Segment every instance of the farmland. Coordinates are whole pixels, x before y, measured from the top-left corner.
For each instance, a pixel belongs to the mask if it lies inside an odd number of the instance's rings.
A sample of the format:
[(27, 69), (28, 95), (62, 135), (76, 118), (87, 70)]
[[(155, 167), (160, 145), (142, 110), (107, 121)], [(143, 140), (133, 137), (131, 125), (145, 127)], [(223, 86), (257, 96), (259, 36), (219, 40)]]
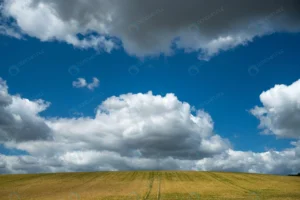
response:
[(0, 199), (19, 200), (70, 200), (100, 200), (104, 199), (111, 200), (130, 200), (138, 199), (143, 200), (192, 199), (243, 199), (247, 200), (264, 199), (272, 200), (285, 199), (300, 199), (300, 177), (238, 173), (220, 172), (197, 172), (175, 171), (129, 171), (127, 172), (90, 172), (68, 173), (38, 174), (16, 175), (0, 175)]

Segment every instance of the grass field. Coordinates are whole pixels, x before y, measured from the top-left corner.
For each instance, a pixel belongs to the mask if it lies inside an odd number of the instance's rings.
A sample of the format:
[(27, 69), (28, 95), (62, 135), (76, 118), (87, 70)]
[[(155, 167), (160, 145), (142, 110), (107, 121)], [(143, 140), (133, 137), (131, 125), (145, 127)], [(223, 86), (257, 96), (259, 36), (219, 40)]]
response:
[(300, 177), (281, 176), (239, 173), (203, 172), (165, 171), (135, 171), (133, 172), (106, 172), (72, 173), (41, 174), (31, 175), (0, 175), (0, 199), (19, 200), (84, 200), (95, 200), (102, 199), (127, 200), (147, 199), (151, 200), (158, 199), (162, 200), (191, 199), (245, 199), (249, 200), (264, 199), (273, 200), (282, 199), (286, 200), (289, 199), (300, 200)]

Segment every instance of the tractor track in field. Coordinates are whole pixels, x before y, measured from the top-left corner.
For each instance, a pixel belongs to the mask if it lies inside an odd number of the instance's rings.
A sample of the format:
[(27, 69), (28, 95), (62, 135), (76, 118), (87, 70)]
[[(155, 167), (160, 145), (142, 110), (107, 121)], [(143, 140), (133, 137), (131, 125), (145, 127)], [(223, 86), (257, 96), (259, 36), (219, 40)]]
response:
[(161, 196), (161, 177), (153, 172), (150, 175), (150, 179), (148, 185), (148, 189), (145, 195), (142, 199), (143, 200), (148, 200), (150, 196), (152, 189), (153, 191), (153, 186), (156, 180), (158, 181), (158, 186), (156, 198), (158, 200), (160, 200)]
[(149, 197), (153, 187), (154, 179), (154, 174), (152, 171), (150, 174), (150, 179), (148, 185), (148, 189), (144, 197), (143, 196), (143, 200), (148, 200)]
[(159, 176), (158, 182), (159, 180), (158, 185), (158, 189), (157, 196), (157, 200), (160, 200), (160, 196), (161, 182), (161, 176)]

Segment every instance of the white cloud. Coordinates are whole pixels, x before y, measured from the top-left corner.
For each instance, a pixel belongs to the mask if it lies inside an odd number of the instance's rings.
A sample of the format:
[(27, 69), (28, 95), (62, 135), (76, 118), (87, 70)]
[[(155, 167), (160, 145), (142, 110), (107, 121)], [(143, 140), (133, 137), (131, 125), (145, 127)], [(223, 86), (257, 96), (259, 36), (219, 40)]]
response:
[[(293, 0), (266, 0), (262, 7), (260, 1), (249, 0), (238, 2), (234, 0), (226, 1), (226, 4), (218, 0), (214, 0), (207, 2), (195, 0), (183, 3), (177, 0), (155, 1), (146, 2), (137, 0), (113, 0), (109, 1), (95, 0), (87, 2), (75, 0), (71, 4), (58, 0), (4, 0), (2, 12), (4, 16), (13, 18), (24, 34), (38, 38), (43, 41), (56, 40), (63, 41), (80, 48), (88, 48), (103, 49), (109, 52), (118, 46), (120, 40), (125, 50), (130, 54), (140, 56), (157, 55), (163, 53), (169, 55), (173, 53), (172, 47), (182, 48), (188, 51), (199, 51), (199, 58), (206, 60), (222, 51), (230, 49), (240, 45), (245, 45), (257, 37), (278, 32), (299, 32), (300, 27), (299, 4)], [(78, 34), (82, 35), (84, 39), (79, 39)]]
[[(114, 47), (113, 42), (109, 39), (107, 39), (103, 36), (96, 37), (92, 35), (88, 36), (81, 40), (75, 34), (82, 33), (88, 33), (89, 31), (87, 27), (82, 29), (78, 21), (74, 20), (67, 22), (63, 21), (55, 10), (55, 8), (53, 8), (47, 3), (42, 2), (34, 5), (32, 0), (17, 1), (15, 0), (11, 1), (5, 0), (3, 7), (2, 12), (5, 17), (11, 17), (15, 18), (18, 25), (22, 30), (22, 31), (30, 36), (38, 38), (42, 41), (45, 41), (55, 39), (66, 42), (75, 46), (82, 48), (98, 48), (100, 47), (108, 52), (110, 52)], [(100, 24), (96, 25), (100, 27)]]
[(293, 142), (294, 148), (286, 149), (282, 151), (268, 151), (260, 153), (251, 152), (235, 151), (230, 149), (222, 153), (211, 158), (205, 158), (197, 162), (196, 168), (200, 170), (230, 171), (246, 172), (255, 173), (266, 173), (281, 174), (298, 173), (300, 169), (300, 141), (296, 142)]
[(73, 81), (72, 85), (74, 86), (72, 87), (79, 88), (83, 88), (85, 87), (89, 89), (90, 90), (92, 90), (98, 87), (99, 85), (99, 81), (98, 79), (94, 77), (93, 80), (94, 81), (90, 83), (86, 83), (88, 82), (83, 78), (78, 78), (77, 81)]
[[(118, 97), (114, 96), (107, 99), (99, 105), (95, 118), (86, 117), (72, 118), (57, 118), (47, 119), (39, 117), (39, 113), (46, 109), (49, 105), (40, 100), (34, 102), (20, 97), (8, 94), (6, 83), (2, 79), (1, 90), (1, 102), (11, 109), (3, 115), (12, 117), (16, 114), (15, 121), (22, 121), (23, 125), (16, 133), (23, 134), (24, 127), (30, 127), (32, 120), (25, 121), (25, 113), (30, 118), (35, 119), (35, 127), (47, 126), (50, 130), (39, 129), (35, 138), (19, 140), (20, 136), (13, 132), (9, 132), (9, 128), (0, 130), (5, 130), (10, 139), (0, 142), (8, 148), (16, 148), (28, 152), (29, 156), (20, 156), (22, 160), (30, 159), (36, 171), (63, 171), (94, 170), (146, 169), (157, 168), (157, 158), (163, 163), (169, 163), (162, 167), (167, 169), (180, 168), (183, 162), (191, 162), (198, 159), (215, 155), (230, 148), (230, 143), (213, 132), (213, 122), (209, 114), (200, 110), (193, 116), (190, 105), (184, 102), (180, 102), (174, 94), (168, 94), (164, 96), (155, 96), (151, 92), (144, 94), (125, 94)], [(6, 167), (1, 171), (13, 173), (33, 172), (26, 163), (19, 161), (17, 156), (1, 156), (2, 161)], [(52, 134), (48, 138), (42, 137), (48, 133)], [(140, 157), (135, 157), (137, 151)]]
[[(4, 35), (14, 37), (20, 39), (22, 38), (21, 34), (12, 28), (4, 25), (0, 25), (0, 35)], [(1, 17), (0, 19), (1, 21)]]
[(179, 101), (174, 94), (166, 94), (165, 96), (155, 95), (151, 93), (125, 94), (108, 98), (100, 104), (94, 117), (62, 118), (43, 118), (38, 114), (48, 108), (49, 104), (41, 100), (31, 101), (16, 95), (10, 95), (5, 81), (0, 79), (0, 143), (6, 147), (26, 151), (29, 155), (16, 156), (0, 155), (0, 173), (25, 173), (71, 171), (119, 170), (142, 169), (166, 169), (241, 171), (246, 172), (277, 173), (285, 174), (298, 172), (300, 168), (300, 142), (292, 142), (293, 148), (277, 151), (269, 151), (258, 153), (233, 150), (228, 140), (214, 133), (214, 124), (210, 115), (202, 110), (194, 111), (188, 103)]
[(0, 4), (0, 31), (0, 35), (4, 35), (17, 38), (20, 39), (22, 38), (22, 33), (20, 33), (20, 30), (16, 27), (18, 27), (16, 23), (10, 22), (9, 22), (8, 18), (5, 17), (1, 15), (1, 14), (3, 11), (3, 5)]
[(150, 92), (146, 94), (126, 94), (119, 97), (113, 97), (109, 98), (100, 105), (94, 118), (58, 119), (48, 121), (48, 124), (64, 141), (67, 137), (69, 142), (72, 141), (76, 142), (81, 141), (82, 148), (90, 148), (100, 150), (106, 150), (120, 152), (124, 155), (130, 156), (134, 150), (139, 150), (144, 156), (151, 157), (156, 157), (159, 153), (163, 156), (184, 157), (183, 152), (199, 152), (203, 157), (215, 154), (229, 147), (228, 142), (220, 137), (213, 134), (213, 124), (209, 115), (201, 111), (195, 116), (191, 115), (190, 106), (186, 103), (181, 102), (172, 94), (167, 94), (165, 97), (155, 96)]
[(93, 89), (98, 87), (99, 85), (99, 80), (98, 79), (94, 77), (93, 80), (93, 82), (88, 84), (87, 87), (88, 89), (93, 90)]
[(18, 141), (25, 141), (41, 139), (50, 139), (50, 128), (46, 124), (44, 120), (38, 114), (46, 109), (50, 104), (42, 100), (30, 101), (27, 99), (21, 98), (20, 96), (16, 95), (13, 96), (8, 94), (8, 88), (6, 82), (0, 78), (0, 142), (11, 141), (11, 140)]
[(72, 85), (74, 86), (72, 87), (79, 88), (86, 87), (87, 85), (87, 83), (85, 79), (83, 78), (78, 78), (77, 81), (73, 81)]
[(300, 80), (299, 80), (288, 86), (286, 85), (277, 85), (269, 90), (264, 92), (260, 96), (260, 100), (263, 104), (262, 108), (257, 106), (250, 111), (255, 116), (260, 120), (260, 125), (259, 127), (263, 129), (264, 133), (269, 134), (273, 134), (279, 137), (300, 138)]

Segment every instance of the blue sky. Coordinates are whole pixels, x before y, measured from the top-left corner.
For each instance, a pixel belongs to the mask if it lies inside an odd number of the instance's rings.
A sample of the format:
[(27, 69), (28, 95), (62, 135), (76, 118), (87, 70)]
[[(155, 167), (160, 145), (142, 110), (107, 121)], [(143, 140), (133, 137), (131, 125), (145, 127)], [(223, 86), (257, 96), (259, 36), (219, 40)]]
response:
[[(282, 31), (251, 32), (240, 42), (227, 46), (220, 43), (220, 47), (211, 47), (208, 39), (203, 40), (200, 46), (196, 48), (180, 35), (170, 41), (168, 51), (163, 45), (167, 39), (162, 41), (156, 40), (160, 52), (152, 53), (158, 49), (145, 39), (143, 44), (130, 37), (115, 33), (110, 35), (101, 34), (99, 30), (88, 34), (80, 34), (75, 32), (79, 42), (86, 38), (92, 40), (94, 36), (100, 38), (105, 35), (104, 41), (97, 49), (91, 45), (72, 43), (53, 28), (50, 37), (44, 32), (39, 33), (37, 29), (28, 26), (22, 22), (22, 16), (15, 13), (18, 7), (17, 3), (6, 6), (5, 15), (12, 21), (6, 21), (4, 28), (0, 35), (0, 49), (1, 61), (0, 76), (4, 82), (2, 86), (5, 96), (14, 97), (18, 95), (22, 98), (32, 102), (42, 99), (44, 103), (36, 104), (38, 110), (46, 101), (50, 104), (33, 115), (39, 118), (57, 134), (46, 136), (56, 138), (68, 132), (66, 120), (71, 124), (77, 120), (78, 124), (85, 120), (92, 120), (101, 109), (97, 106), (101, 105), (111, 112), (118, 107), (121, 101), (113, 108), (113, 96), (152, 92), (152, 96), (161, 95), (167, 99), (166, 94), (173, 93), (180, 103), (185, 102), (191, 106), (190, 114), (197, 116), (197, 110), (201, 110), (211, 116), (213, 127), (210, 134), (220, 136), (220, 147), (225, 140), (230, 143), (230, 147), (225, 146), (207, 158), (217, 159), (226, 151), (244, 152), (246, 156), (250, 152), (259, 157), (274, 151), (283, 156), (287, 149), (294, 148), (291, 142), (297, 142), (299, 135), (296, 130), (290, 134), (291, 128), (284, 124), (285, 111), (292, 110), (288, 107), (278, 107), (282, 115), (274, 116), (270, 110), (267, 114), (255, 114), (251, 110), (258, 106), (267, 109), (272, 109), (266, 106), (269, 102), (260, 99), (260, 95), (265, 91), (269, 91), (275, 102), (286, 98), (284, 88), (279, 96), (271, 92), (279, 84), (289, 87), (300, 79), (300, 69), (299, 52), (300, 34), (294, 30), (300, 26), (294, 25)], [(6, 160), (18, 157), (24, 159), (36, 159), (47, 154), (39, 155), (29, 147), (34, 140), (18, 141), (9, 131), (5, 134), (9, 139), (0, 140), (0, 153)], [(254, 169), (244, 169), (239, 166), (230, 168), (208, 165), (205, 159), (196, 164), (186, 163), (174, 164), (175, 168), (180, 165), (188, 169), (217, 170), (225, 170), (271, 173), (283, 173), (296, 171), (300, 168), (293, 165), (281, 170), (258, 170), (259, 166)], [(96, 170), (89, 165), (81, 166), (74, 164), (55, 169), (60, 171)], [(139, 38), (143, 27), (156, 21), (160, 14), (155, 12), (147, 24), (147, 20), (138, 23), (141, 29), (136, 30)], [(19, 171), (8, 167), (3, 173), (31, 172), (25, 165), (23, 170)], [(111, 164), (110, 167), (100, 166), (96, 169), (127, 169), (124, 164), (119, 168)], [(88, 84), (76, 87), (74, 85), (78, 78), (84, 79)], [(100, 81), (92, 90), (86, 86), (92, 82), (94, 77)], [(264, 116), (269, 116), (263, 129), (258, 127)], [(290, 101), (294, 101), (296, 108), (299, 103), (299, 97), (294, 97), (292, 91)], [(96, 144), (87, 144), (83, 147), (88, 151), (96, 151), (91, 147)], [(48, 169), (37, 163), (37, 171), (50, 171)], [(140, 147), (146, 159), (152, 153)], [(284, 118), (282, 127), (277, 127), (276, 123), (282, 124), (275, 120)], [(93, 138), (94, 131), (90, 132), (83, 130), (83, 134), (89, 135)], [(112, 152), (126, 155), (125, 149)], [(38, 10), (28, 10), (27, 16), (30, 16)], [(286, 5), (284, 14), (289, 15), (289, 5)], [(107, 147), (99, 146), (95, 149), (100, 152)], [(77, 152), (70, 149), (60, 155)], [(110, 42), (115, 42), (113, 48), (108, 50)], [(219, 27), (218, 23), (212, 22), (212, 26)], [(215, 12), (210, 17), (222, 15)], [(235, 33), (227, 38), (230, 42)], [(76, 139), (68, 139), (70, 144)], [(39, 23), (40, 29), (46, 28)], [(153, 111), (160, 108), (148, 108)], [(284, 134), (282, 130), (290, 130)], [(268, 130), (269, 134), (261, 133)], [(208, 46), (203, 45), (208, 40)], [(191, 128), (187, 125), (184, 130)], [(130, 141), (126, 145), (135, 143)], [(167, 121), (164, 126), (169, 126)], [(15, 32), (9, 32), (10, 28)], [(8, 92), (4, 89), (8, 86)], [(25, 103), (23, 109), (27, 109)], [(161, 147), (157, 147), (158, 153)], [(298, 109), (295, 114), (297, 118)], [(19, 134), (23, 131), (21, 127)], [(12, 112), (17, 112), (12, 108)], [(249, 29), (240, 29), (244, 31)]]
[[(260, 105), (259, 95), (276, 84), (290, 84), (299, 79), (300, 73), (298, 54), (297, 45), (300, 41), (300, 34), (275, 34), (261, 38), (256, 38), (253, 43), (222, 53), (208, 62), (199, 60), (194, 52), (189, 54), (179, 51), (173, 56), (169, 57), (163, 56), (141, 60), (128, 55), (121, 49), (111, 54), (102, 52), (98, 54), (93, 50), (74, 49), (72, 46), (56, 42), (41, 42), (35, 39), (18, 40), (1, 36), (1, 55), (6, 59), (2, 59), (1, 77), (8, 81), (11, 94), (19, 94), (30, 99), (36, 99), (41, 98), (51, 102), (51, 107), (41, 114), (46, 117), (70, 117), (70, 110), (75, 108), (87, 116), (93, 116), (95, 107), (110, 96), (131, 93), (144, 93), (151, 91), (156, 94), (174, 93), (181, 101), (185, 101), (199, 109), (204, 109), (213, 117), (217, 132), (224, 137), (231, 139), (236, 148), (242, 150), (263, 151), (265, 147), (281, 150), (290, 146), (290, 140), (278, 140), (272, 136), (262, 136), (257, 128), (259, 121), (247, 111), (256, 105)], [(94, 91), (73, 89), (71, 82), (79, 77), (90, 79), (97, 76), (100, 80), (100, 86)], [(281, 55), (263, 65), (255, 76), (249, 73), (249, 68), (281, 50), (285, 51)], [(23, 65), (18, 73), (11, 75), (8, 68), (15, 65), (29, 57), (43, 51), (43, 53)], [(80, 72), (69, 73), (70, 67), (84, 61), (86, 59), (90, 60), (79, 66)]]

